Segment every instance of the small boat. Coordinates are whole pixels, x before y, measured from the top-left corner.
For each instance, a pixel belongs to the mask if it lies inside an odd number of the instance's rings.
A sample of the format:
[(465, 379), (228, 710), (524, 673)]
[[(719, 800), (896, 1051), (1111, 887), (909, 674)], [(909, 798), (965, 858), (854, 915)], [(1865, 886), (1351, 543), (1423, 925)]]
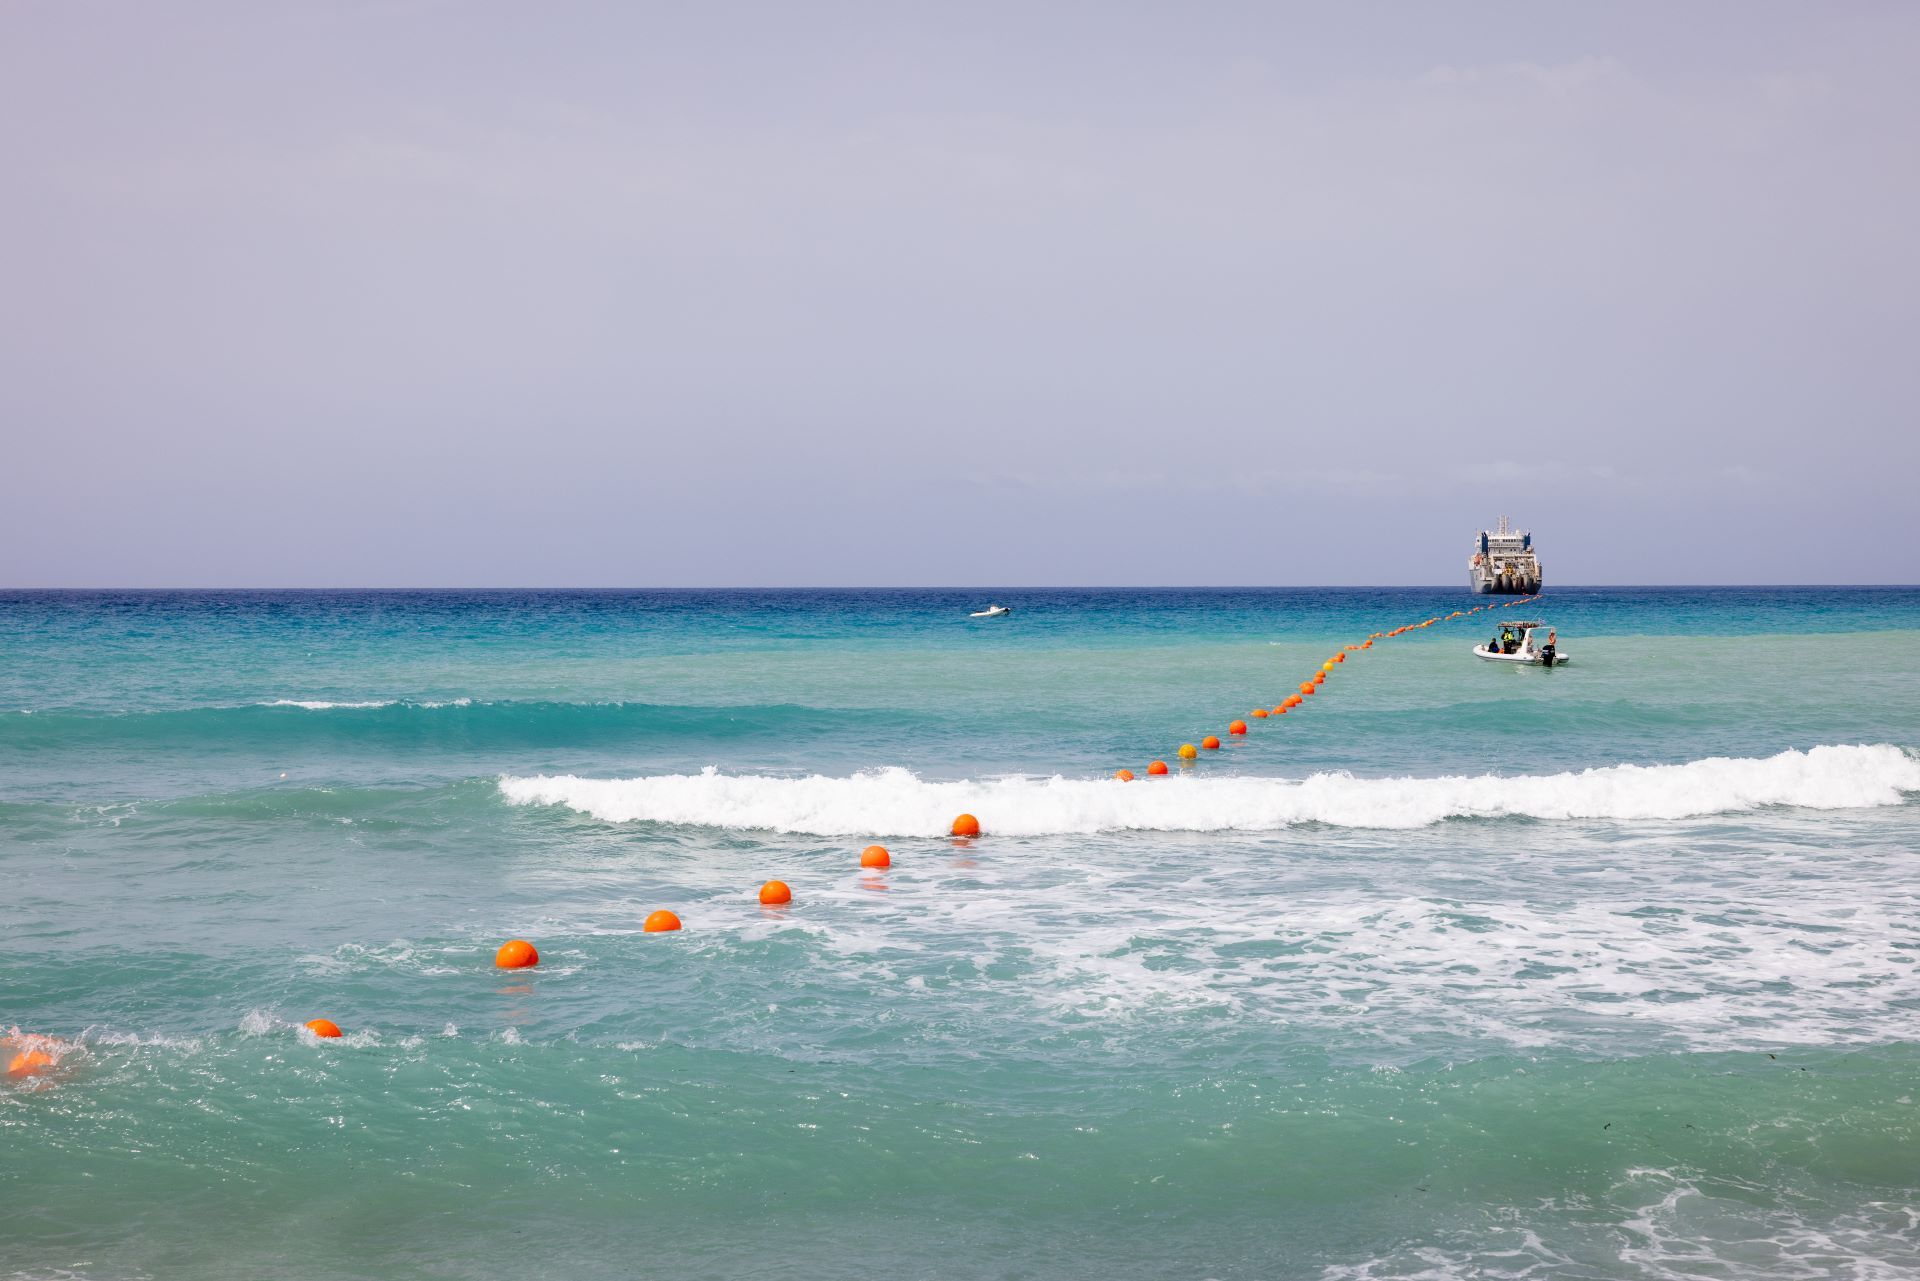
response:
[(1511, 621), (1502, 623), (1500, 634), (1488, 642), (1474, 647), (1475, 655), (1484, 659), (1550, 668), (1566, 664), (1570, 656), (1560, 650), (1555, 642), (1552, 629), (1541, 621)]
[(997, 604), (990, 604), (987, 609), (969, 614), (970, 618), (989, 618), (1000, 617), (1011, 613), (1010, 607)]

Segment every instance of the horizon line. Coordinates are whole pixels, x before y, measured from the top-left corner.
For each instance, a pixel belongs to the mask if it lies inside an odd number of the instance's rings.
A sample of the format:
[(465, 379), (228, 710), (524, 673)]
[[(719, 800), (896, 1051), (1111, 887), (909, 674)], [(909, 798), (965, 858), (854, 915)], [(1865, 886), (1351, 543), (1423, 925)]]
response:
[[(1010, 584), (987, 584), (633, 585), (509, 585), (426, 586), (412, 585), (176, 585), (154, 586), (114, 585), (0, 586), (0, 594), (108, 592), (140, 593), (241, 592), (333, 593), (350, 592), (437, 593), (474, 592), (774, 592), (931, 591), (953, 592), (1020, 591), (1301, 591), (1458, 590), (1467, 595), (1495, 598), (1525, 594), (1481, 593), (1447, 584)], [(1541, 597), (1553, 591), (1770, 589), (1775, 590), (1857, 590), (1920, 589), (1920, 582), (1818, 583), (1723, 582), (1715, 583), (1569, 583), (1533, 594)]]

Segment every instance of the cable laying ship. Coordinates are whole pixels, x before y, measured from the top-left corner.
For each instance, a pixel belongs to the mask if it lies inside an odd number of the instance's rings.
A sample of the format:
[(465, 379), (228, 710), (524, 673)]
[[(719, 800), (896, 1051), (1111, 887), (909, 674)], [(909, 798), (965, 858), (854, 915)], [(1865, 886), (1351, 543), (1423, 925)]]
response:
[(1477, 594), (1531, 595), (1541, 591), (1543, 576), (1539, 560), (1532, 548), (1530, 531), (1512, 531), (1506, 516), (1501, 515), (1497, 530), (1481, 530), (1477, 548), (1470, 561), (1470, 585)]

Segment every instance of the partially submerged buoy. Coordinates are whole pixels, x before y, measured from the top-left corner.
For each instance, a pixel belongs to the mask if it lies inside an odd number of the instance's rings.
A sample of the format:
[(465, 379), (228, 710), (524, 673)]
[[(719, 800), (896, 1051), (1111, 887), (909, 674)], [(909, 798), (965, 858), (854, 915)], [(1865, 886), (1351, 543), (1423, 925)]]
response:
[(891, 860), (889, 851), (881, 845), (873, 844), (865, 848), (861, 854), (860, 865), (864, 868), (884, 868), (890, 866)]
[(1251, 711), (1250, 715), (1255, 718), (1267, 718), (1269, 714), (1268, 710), (1264, 708), (1256, 708)]
[[(1236, 720), (1229, 724), (1229, 731), (1230, 735), (1245, 735), (1248, 731), (1247, 725), (1244, 721)], [(1257, 716), (1264, 713), (1256, 713)]]
[(959, 837), (974, 837), (979, 835), (981, 831), (980, 821), (974, 816), (968, 813), (962, 813), (954, 819), (951, 828), (951, 835)]
[(761, 905), (777, 905), (790, 903), (792, 897), (790, 888), (785, 882), (778, 880), (770, 880), (760, 888), (758, 898)]
[(536, 966), (539, 960), (537, 951), (532, 944), (525, 940), (516, 938), (505, 943), (497, 950), (495, 963), (498, 968), (524, 968)]
[(1132, 771), (1124, 768), (1115, 772), (1114, 778), (1119, 781), (1133, 781), (1135, 777)]
[(1201, 743), (1202, 750), (1218, 750), (1221, 745), (1220, 739), (1216, 736), (1209, 735), (1204, 738)]
[(22, 1079), (51, 1071), (57, 1062), (52, 1055), (40, 1049), (27, 1049), (15, 1054), (9, 1061), (6, 1071), (9, 1078)]
[(305, 1023), (305, 1028), (317, 1037), (325, 1039), (341, 1038), (343, 1034), (337, 1023), (325, 1018), (315, 1018)]
[(649, 933), (681, 930), (681, 921), (673, 911), (661, 909), (650, 914), (643, 923), (643, 931)]
[(1148, 769), (1149, 775), (1165, 775), (1169, 772), (1167, 763), (1165, 761), (1156, 759), (1149, 764)]
[(1184, 743), (1178, 750), (1178, 756), (1183, 760), (1192, 760), (1196, 758), (1198, 754), (1198, 749), (1192, 743)]

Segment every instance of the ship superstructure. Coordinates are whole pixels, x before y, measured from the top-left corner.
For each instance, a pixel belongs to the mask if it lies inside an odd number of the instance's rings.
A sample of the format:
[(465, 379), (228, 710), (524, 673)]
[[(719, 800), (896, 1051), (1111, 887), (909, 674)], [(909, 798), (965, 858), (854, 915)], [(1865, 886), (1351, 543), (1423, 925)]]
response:
[(1540, 591), (1543, 583), (1541, 564), (1531, 545), (1530, 531), (1516, 531), (1510, 528), (1508, 517), (1501, 515), (1496, 530), (1480, 531), (1469, 565), (1470, 586), (1478, 594), (1530, 595)]

